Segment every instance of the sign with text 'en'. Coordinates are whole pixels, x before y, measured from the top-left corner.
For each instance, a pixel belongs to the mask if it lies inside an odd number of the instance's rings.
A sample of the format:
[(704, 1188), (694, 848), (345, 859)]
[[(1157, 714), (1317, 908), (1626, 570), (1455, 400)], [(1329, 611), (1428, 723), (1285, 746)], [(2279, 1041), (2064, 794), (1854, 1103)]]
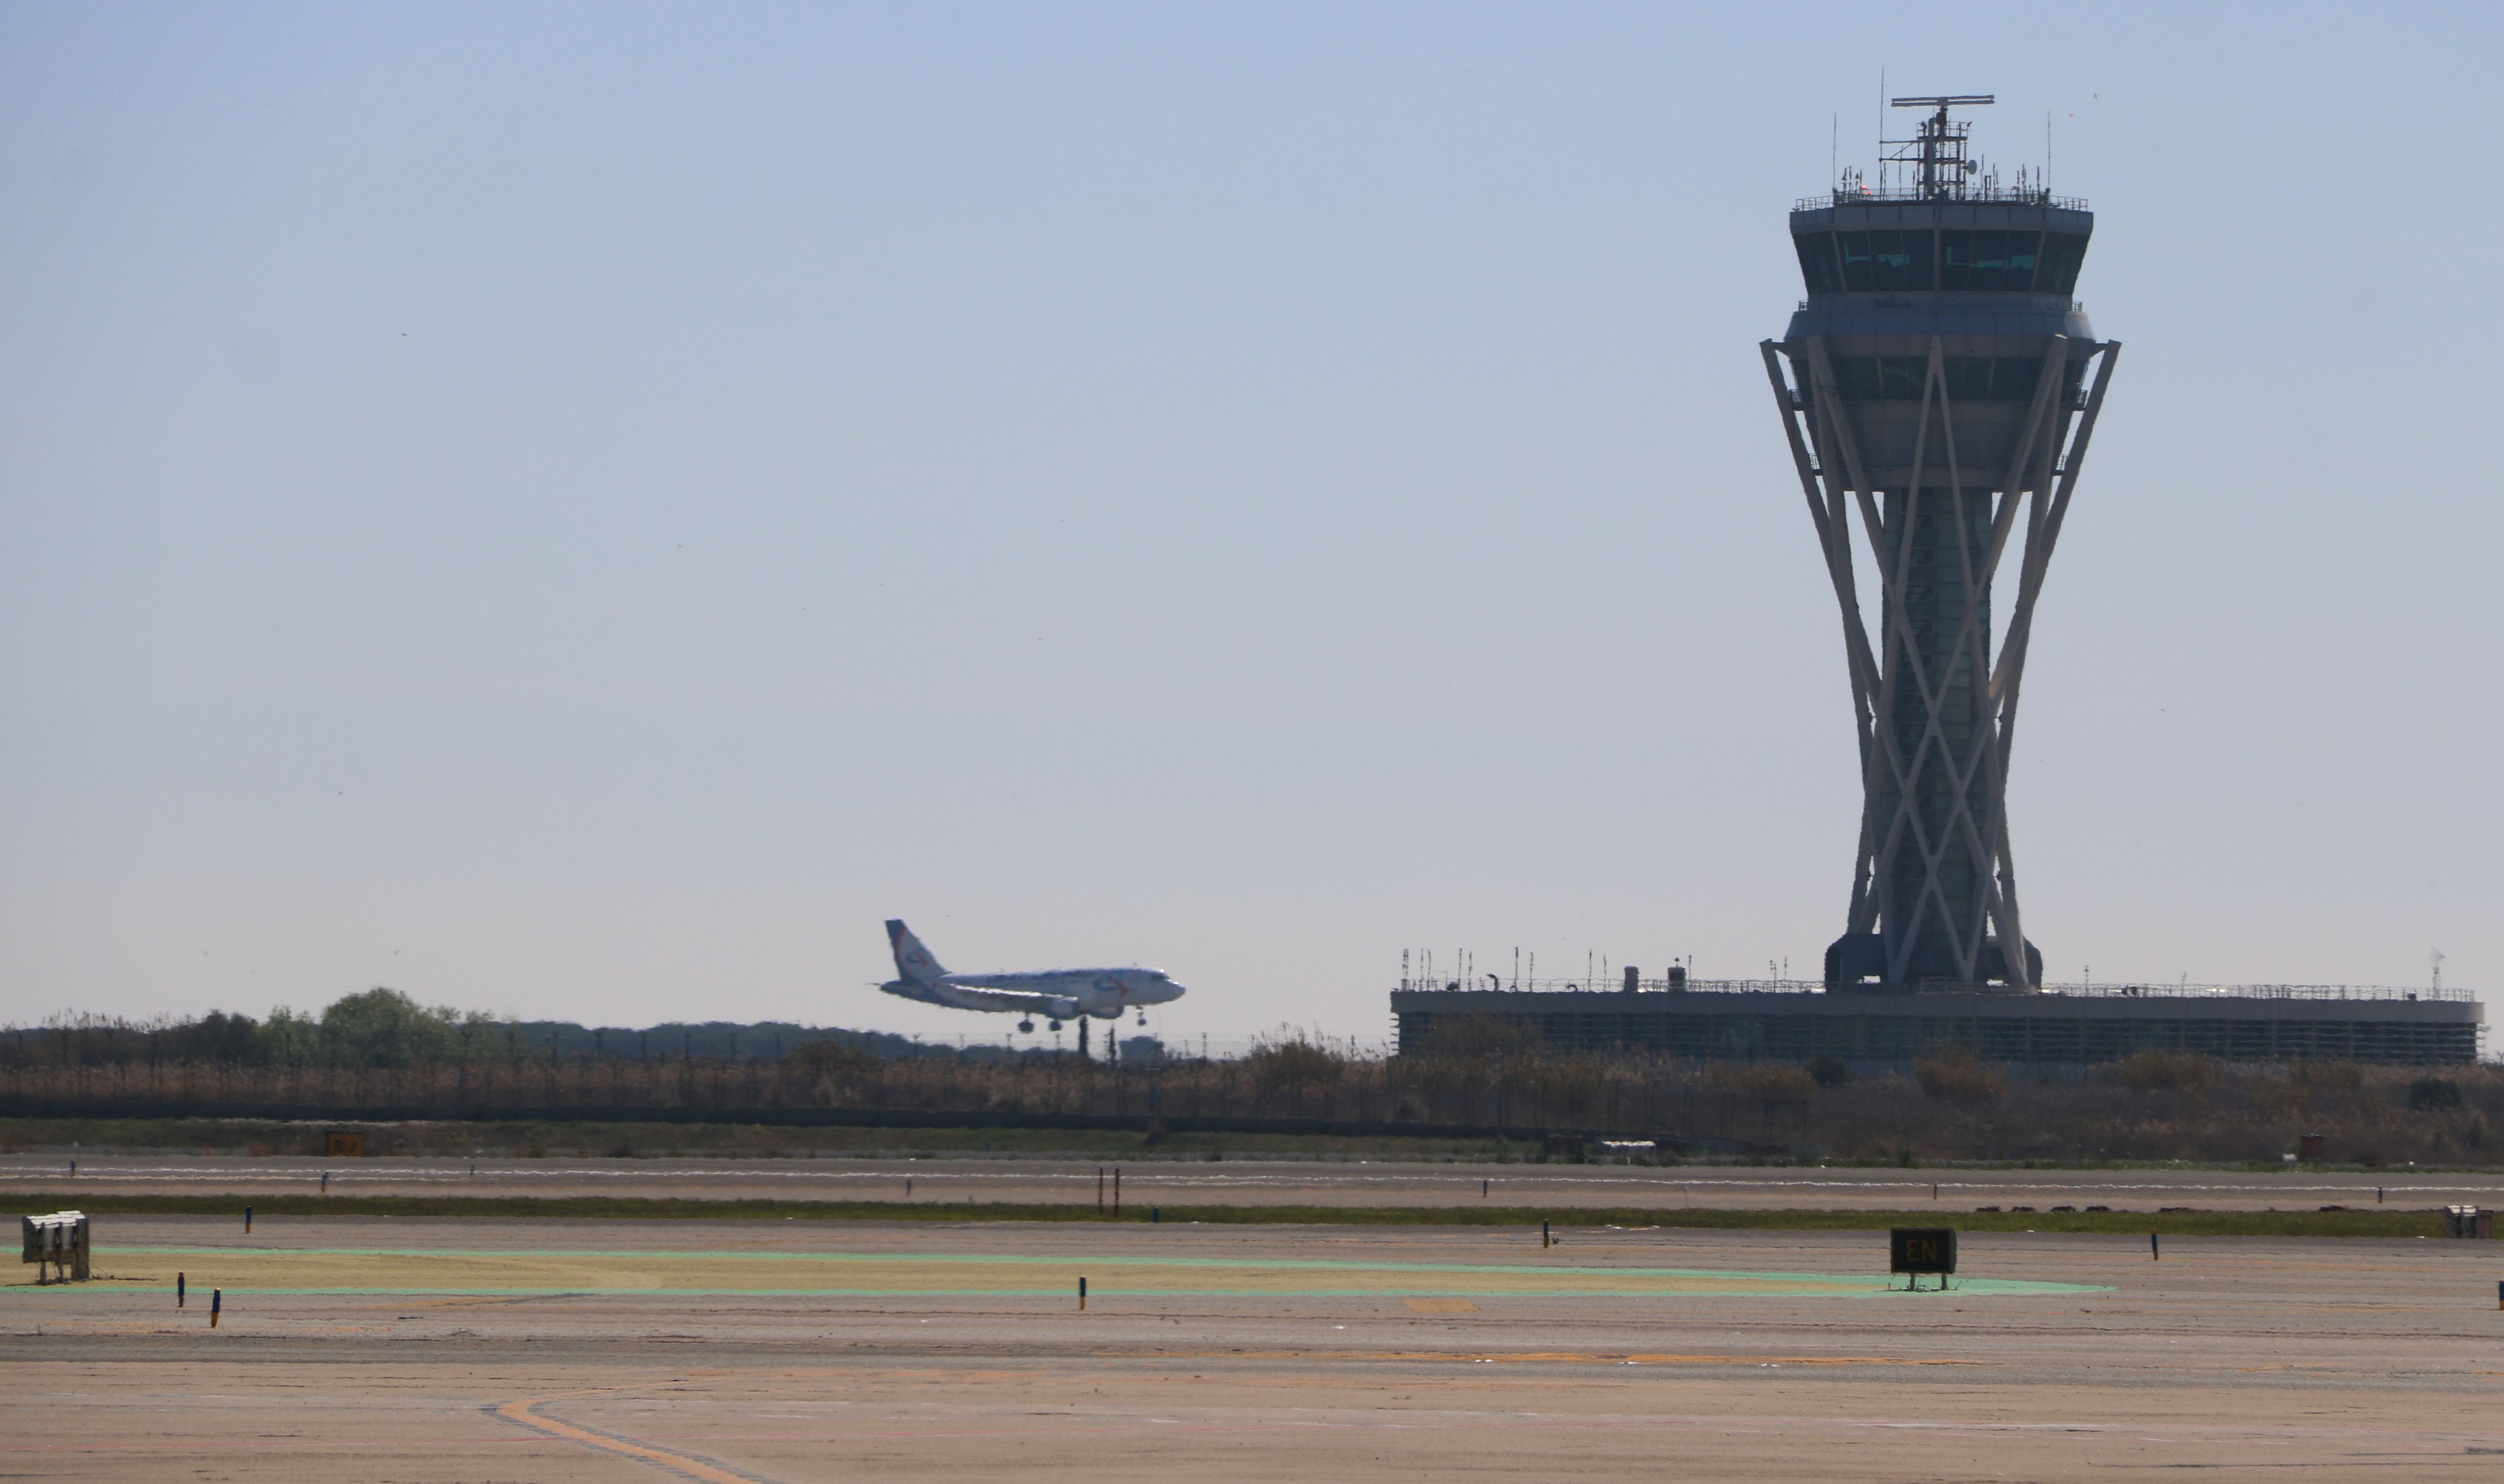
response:
[(1957, 1232), (1951, 1228), (1891, 1228), (1890, 1272), (1918, 1276), (1924, 1274), (1938, 1274), (1944, 1287), (1945, 1277), (1957, 1271)]

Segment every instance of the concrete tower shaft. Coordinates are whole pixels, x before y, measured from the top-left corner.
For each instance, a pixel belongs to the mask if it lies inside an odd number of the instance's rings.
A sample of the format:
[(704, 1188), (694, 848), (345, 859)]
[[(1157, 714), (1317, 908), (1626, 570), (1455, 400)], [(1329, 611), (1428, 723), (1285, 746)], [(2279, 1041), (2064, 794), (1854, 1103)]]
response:
[[(1792, 212), (1791, 227), (1808, 293), (1784, 337), (1761, 350), (1842, 616), (1865, 796), (1846, 930), (1827, 952), (1828, 988), (2039, 987), (2040, 956), (2023, 933), (2005, 806), (2005, 782), (2033, 618), (2119, 346), (2098, 340), (2070, 296), (2093, 224), (2083, 206), (2031, 190), (1975, 189), (1933, 156), (1909, 191), (1842, 190)], [(2004, 632), (1994, 635), (1994, 582), (2012, 547), (2017, 557)], [(1878, 636), (1872, 641), (1861, 593), (1863, 572), (1875, 577)], [(1923, 133), (1956, 131), (1942, 109)]]

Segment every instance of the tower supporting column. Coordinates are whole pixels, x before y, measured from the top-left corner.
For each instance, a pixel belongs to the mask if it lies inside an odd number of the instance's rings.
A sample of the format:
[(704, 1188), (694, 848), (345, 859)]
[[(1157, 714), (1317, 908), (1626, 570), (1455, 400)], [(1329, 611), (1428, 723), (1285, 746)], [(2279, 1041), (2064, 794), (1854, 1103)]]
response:
[[(1846, 358), (1841, 336), (1798, 334), (1761, 350), (1840, 609), (1865, 798), (1846, 931), (1827, 951), (1828, 987), (2040, 986), (2040, 957), (2023, 932), (2005, 805), (2005, 786), (2033, 616), (2119, 351), (2118, 342), (2075, 342), (2069, 334), (1928, 336), (1924, 353)], [(2017, 589), (1995, 652), (1992, 585), (2012, 543), (2018, 547)], [(1879, 619), (1873, 644), (1858, 589), (1862, 565), (1876, 577)]]

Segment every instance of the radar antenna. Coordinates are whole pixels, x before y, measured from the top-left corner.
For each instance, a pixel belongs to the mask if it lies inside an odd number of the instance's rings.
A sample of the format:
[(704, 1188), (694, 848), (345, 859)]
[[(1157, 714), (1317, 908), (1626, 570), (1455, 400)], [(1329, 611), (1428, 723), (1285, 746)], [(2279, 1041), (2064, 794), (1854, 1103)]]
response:
[(1881, 141), (1882, 148), (1893, 152), (1882, 156), (1885, 162), (1916, 166), (1919, 198), (1930, 200), (1964, 200), (1966, 177), (1979, 171), (1979, 163), (1966, 156), (1969, 123), (1951, 120), (1949, 108), (1992, 105), (1995, 95), (1939, 95), (1892, 98), (1895, 108), (1933, 108), (1936, 113), (1919, 121), (1914, 139)]

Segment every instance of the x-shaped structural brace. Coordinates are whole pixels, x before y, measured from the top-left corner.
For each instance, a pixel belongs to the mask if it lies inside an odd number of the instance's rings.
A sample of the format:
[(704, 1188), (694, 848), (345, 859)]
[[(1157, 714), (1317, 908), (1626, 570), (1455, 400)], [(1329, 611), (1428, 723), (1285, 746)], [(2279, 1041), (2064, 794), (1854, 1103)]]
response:
[[(2013, 456), (2003, 469), (1970, 472), (1959, 460), (1957, 416), (1940, 337), (1930, 338), (1909, 476), (1895, 492), (1892, 520), (1868, 478), (1824, 336), (1760, 347), (1841, 611), (1863, 773), (1864, 802), (1848, 933), (1880, 933), (1886, 951), (1886, 983), (1901, 984), (1925, 936), (1919, 925), (1935, 911), (1959, 979), (1976, 983), (1993, 967), (1983, 961), (1986, 928), (1998, 935), (2003, 975), (2011, 987), (2031, 989), (2004, 804), (2005, 782), (2031, 625), (2047, 569), (2118, 355), (2118, 342), (2096, 344), (2096, 379), (2079, 406), (2068, 397), (2069, 336), (2044, 335), (2041, 362)], [(1962, 614), (1944, 652), (1925, 657), (1908, 605), (1916, 520), (1943, 489), (1958, 556), (1955, 571), (1919, 575), (1961, 588)], [(1996, 661), (1988, 651), (1988, 594), (2023, 507), (2027, 514), (2017, 594)], [(1883, 647), (1872, 645), (1857, 591), (1850, 515), (1857, 506), (1881, 587)], [(1945, 725), (1948, 697), (1961, 673), (1983, 690), (1971, 735), (1955, 746)], [(1933, 762), (1945, 772), (1946, 815), (1924, 820), (1920, 781)], [(1952, 901), (1944, 866), (1958, 844), (1975, 867), (1964, 902)], [(1990, 516), (1987, 539), (1975, 550), (1968, 500), (1980, 500)], [(1921, 718), (1909, 742), (1899, 719), (1908, 692)], [(1897, 885), (1907, 850), (1918, 880), (1908, 896)]]

